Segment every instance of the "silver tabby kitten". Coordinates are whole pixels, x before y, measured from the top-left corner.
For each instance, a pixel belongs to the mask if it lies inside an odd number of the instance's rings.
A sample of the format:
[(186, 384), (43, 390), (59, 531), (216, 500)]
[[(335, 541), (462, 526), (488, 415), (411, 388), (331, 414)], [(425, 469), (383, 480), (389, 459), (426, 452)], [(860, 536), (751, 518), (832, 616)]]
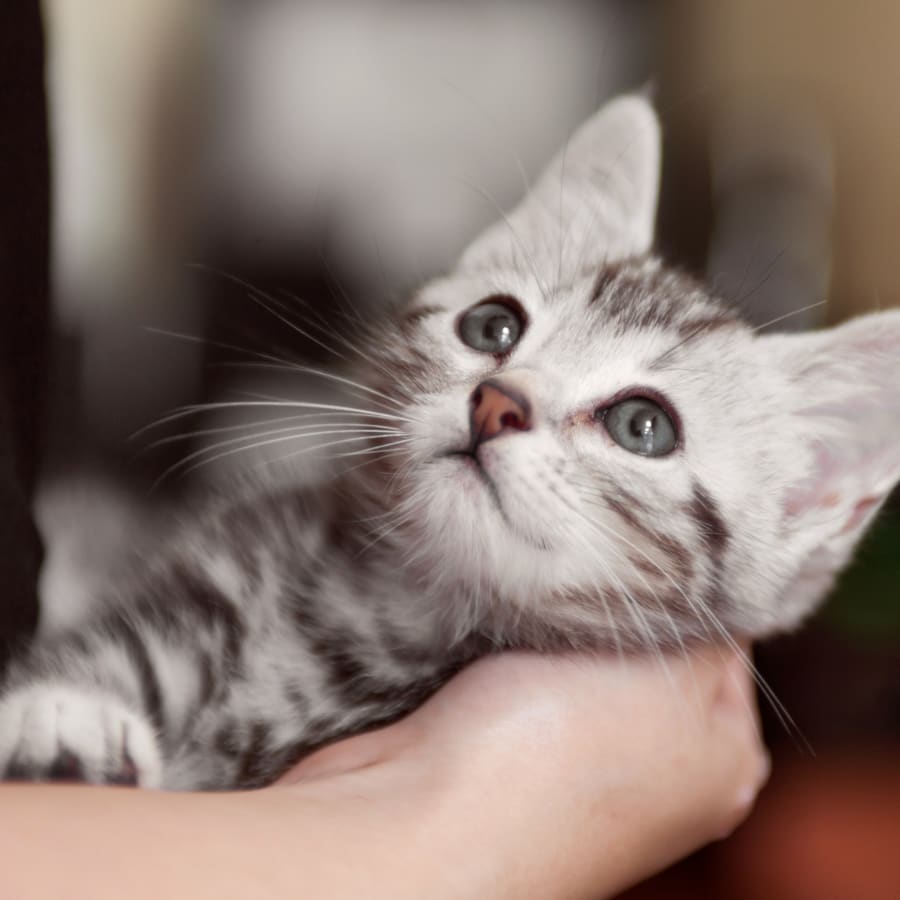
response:
[(659, 173), (659, 125), (645, 101), (631, 97), (613, 102), (582, 127), (517, 210), (476, 239), (450, 275), (427, 286), (366, 342), (365, 417), (358, 420), (373, 449), (320, 487), (275, 490), (221, 504), (175, 538), (121, 590), (126, 596), (79, 629), (33, 649), (11, 669), (0, 706), (0, 767), (7, 778), (67, 778), (183, 789), (262, 786), (321, 743), (396, 717), (412, 708), (472, 657), (500, 646), (645, 648), (736, 634), (757, 637), (794, 626), (821, 599), (900, 474), (900, 312), (870, 315), (833, 330), (804, 336), (758, 336), (699, 286), (649, 256)]

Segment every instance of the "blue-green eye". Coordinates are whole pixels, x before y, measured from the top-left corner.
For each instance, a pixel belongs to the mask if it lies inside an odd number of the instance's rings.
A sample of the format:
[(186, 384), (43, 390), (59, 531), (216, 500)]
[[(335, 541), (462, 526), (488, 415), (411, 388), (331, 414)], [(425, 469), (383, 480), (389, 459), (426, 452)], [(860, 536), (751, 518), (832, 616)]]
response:
[(524, 329), (524, 318), (519, 305), (513, 298), (501, 297), (492, 297), (472, 307), (461, 316), (458, 323), (458, 334), (462, 342), (476, 351), (500, 355), (510, 352), (519, 340)]
[(597, 412), (596, 416), (602, 420), (608, 432), (614, 441), (626, 450), (639, 455), (655, 457), (667, 455), (678, 446), (678, 435), (676, 427), (670, 415), (657, 403), (645, 397), (631, 397)]

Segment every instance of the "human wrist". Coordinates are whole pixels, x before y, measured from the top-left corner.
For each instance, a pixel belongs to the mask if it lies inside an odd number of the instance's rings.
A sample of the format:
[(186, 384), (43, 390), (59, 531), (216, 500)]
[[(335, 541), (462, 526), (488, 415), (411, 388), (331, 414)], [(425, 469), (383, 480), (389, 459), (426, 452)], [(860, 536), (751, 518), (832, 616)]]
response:
[(579, 792), (571, 787), (560, 790), (560, 777), (578, 779), (577, 773), (562, 775), (554, 763), (540, 758), (552, 739), (516, 751), (514, 742), (499, 752), (497, 745), (462, 755), (449, 746), (435, 747), (426, 742), (411, 746), (392, 762), (405, 776), (406, 789), (415, 795), (412, 820), (421, 874), (426, 868), (431, 878), (428, 897), (488, 900), (520, 900), (525, 896), (539, 896), (544, 900), (575, 900), (609, 895), (634, 881), (635, 861), (626, 837), (616, 831), (617, 823), (595, 802), (593, 789), (579, 801), (571, 799)]
[[(401, 740), (385, 758), (367, 759), (365, 748), (358, 754), (352, 746), (339, 762), (346, 764), (349, 756), (358, 755), (353, 769), (333, 772), (327, 758), (304, 774), (303, 780), (290, 788), (304, 816), (315, 809), (324, 832), (317, 837), (325, 848), (339, 835), (349, 857), (359, 850), (353, 867), (367, 870), (367, 896), (420, 900), (427, 885), (427, 896), (433, 900), (518, 900), (529, 893), (519, 876), (522, 857), (534, 857), (535, 828), (515, 819), (526, 812), (504, 798), (515, 787), (490, 777), (486, 759), (458, 755), (446, 746), (438, 747), (414, 734), (409, 741)], [(397, 856), (402, 855), (402, 872), (397, 872)], [(549, 900), (556, 894), (538, 891)], [(334, 887), (344, 876), (336, 872)], [(348, 875), (347, 896), (353, 896)], [(331, 895), (344, 896), (340, 889)]]

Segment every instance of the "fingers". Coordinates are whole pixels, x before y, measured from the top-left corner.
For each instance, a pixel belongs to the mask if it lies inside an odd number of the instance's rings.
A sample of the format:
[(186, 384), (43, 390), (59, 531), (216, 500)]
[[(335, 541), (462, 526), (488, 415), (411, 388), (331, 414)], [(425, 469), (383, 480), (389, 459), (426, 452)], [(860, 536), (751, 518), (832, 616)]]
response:
[(395, 725), (336, 743), (308, 757), (281, 780), (281, 784), (362, 768), (407, 751), (429, 754), (435, 763), (452, 755), (462, 767), (477, 759), (489, 760), (511, 746), (521, 759), (523, 753), (569, 755), (572, 766), (586, 762), (603, 746), (609, 755), (618, 746), (627, 757), (629, 741), (645, 746), (672, 741), (681, 733), (696, 747), (702, 746), (712, 728), (729, 730), (736, 740), (755, 741), (755, 704), (751, 681), (740, 655), (716, 646), (702, 648), (689, 657), (620, 659), (612, 656), (546, 657), (528, 653), (506, 653), (481, 660), (455, 678), (419, 710)]

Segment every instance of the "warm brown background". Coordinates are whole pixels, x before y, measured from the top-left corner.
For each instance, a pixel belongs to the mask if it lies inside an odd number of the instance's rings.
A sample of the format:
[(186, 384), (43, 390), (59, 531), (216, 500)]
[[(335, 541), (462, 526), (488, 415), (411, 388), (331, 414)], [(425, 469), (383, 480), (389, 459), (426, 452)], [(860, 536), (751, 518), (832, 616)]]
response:
[(833, 281), (828, 316), (833, 322), (863, 311), (900, 304), (900, 92), (900, 4), (886, 0), (865, 0), (859, 3), (806, 0), (680, 0), (660, 4), (660, 51), (666, 97), (672, 101), (671, 117), (686, 151), (702, 158), (707, 154), (710, 131), (720, 119), (740, 109), (800, 108), (818, 115), (834, 145), (835, 197), (833, 232)]

